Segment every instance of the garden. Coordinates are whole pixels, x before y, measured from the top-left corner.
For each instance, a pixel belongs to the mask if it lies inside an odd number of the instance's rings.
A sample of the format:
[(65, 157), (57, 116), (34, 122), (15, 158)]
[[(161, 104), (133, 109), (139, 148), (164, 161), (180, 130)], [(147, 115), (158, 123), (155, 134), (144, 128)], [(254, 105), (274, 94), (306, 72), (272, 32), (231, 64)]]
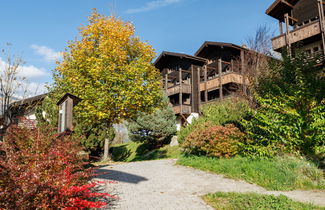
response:
[[(297, 54), (294, 59), (284, 53), (283, 60), (272, 59), (263, 67), (267, 70), (260, 72), (250, 86), (250, 98), (239, 96), (219, 102), (203, 105), (202, 116), (180, 130), (176, 131), (176, 118), (167, 98), (161, 89), (160, 73), (152, 64), (155, 54), (151, 46), (135, 36), (134, 26), (113, 16), (107, 17), (94, 11), (89, 18), (89, 25), (80, 28), (79, 39), (70, 42), (62, 60), (53, 72), (54, 83), (49, 87), (49, 94), (37, 109), (37, 126), (30, 126), (28, 120), (22, 119), (20, 124), (8, 126), (4, 139), (0, 144), (0, 208), (9, 209), (69, 209), (100, 208), (111, 203), (117, 196), (101, 192), (102, 185), (111, 185), (111, 182), (97, 182), (92, 179), (97, 175), (95, 165), (105, 164), (113, 162), (126, 162), (152, 160), (167, 158), (178, 159), (177, 164), (224, 175), (229, 178), (243, 180), (263, 187), (269, 190), (325, 190), (324, 168), (325, 162), (325, 79), (323, 70), (317, 64), (317, 58), (307, 60), (303, 52)], [(217, 209), (264, 208), (271, 206), (275, 209), (306, 209), (321, 208), (292, 201), (283, 196), (270, 196), (253, 194), (217, 193), (204, 196), (204, 200)], [(67, 133), (57, 133), (58, 115), (59, 111), (56, 102), (66, 93), (71, 93), (83, 99), (74, 111), (74, 131)], [(113, 144), (115, 133), (114, 124), (126, 123), (129, 134), (129, 141), (121, 144)], [(175, 135), (179, 141), (178, 147), (169, 145)]]

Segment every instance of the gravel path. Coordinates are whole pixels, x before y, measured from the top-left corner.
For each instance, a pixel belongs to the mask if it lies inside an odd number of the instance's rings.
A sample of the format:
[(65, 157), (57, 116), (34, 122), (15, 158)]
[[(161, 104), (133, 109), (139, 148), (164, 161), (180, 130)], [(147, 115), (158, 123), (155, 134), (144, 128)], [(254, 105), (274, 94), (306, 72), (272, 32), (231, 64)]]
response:
[(109, 173), (98, 178), (117, 181), (117, 184), (110, 184), (106, 186), (106, 191), (117, 195), (120, 197), (111, 208), (125, 210), (154, 210), (158, 209), (169, 210), (191, 210), (189, 209), (197, 210), (212, 209), (201, 200), (200, 196), (208, 193), (221, 192), (252, 192), (278, 195), (282, 194), (292, 199), (303, 202), (310, 202), (318, 205), (325, 206), (325, 192), (307, 191), (297, 191), (283, 192), (267, 191), (261, 187), (241, 181), (237, 181), (225, 178), (221, 175), (206, 172), (186, 167), (175, 165), (175, 160), (158, 160), (154, 161), (133, 162), (104, 167), (98, 170), (101, 172), (107, 172)]

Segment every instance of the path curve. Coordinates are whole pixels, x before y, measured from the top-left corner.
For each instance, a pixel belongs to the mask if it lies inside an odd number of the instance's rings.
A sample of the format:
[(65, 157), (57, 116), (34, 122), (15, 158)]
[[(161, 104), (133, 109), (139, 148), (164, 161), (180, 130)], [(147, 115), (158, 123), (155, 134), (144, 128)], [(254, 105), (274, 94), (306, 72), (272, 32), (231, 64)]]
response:
[(110, 184), (105, 187), (105, 191), (118, 195), (120, 199), (114, 203), (112, 209), (129, 210), (193, 210), (213, 209), (206, 205), (200, 197), (208, 193), (221, 192), (253, 192), (265, 194), (271, 194), (278, 195), (282, 194), (294, 200), (313, 203), (317, 205), (325, 206), (325, 192), (309, 191), (291, 191), (287, 192), (271, 191), (267, 191), (261, 187), (241, 181), (224, 178), (224, 176), (187, 167), (175, 165), (176, 160), (157, 160), (153, 161), (133, 162), (104, 167), (99, 169), (99, 172), (108, 172), (108, 174), (100, 176), (99, 179), (117, 181), (117, 184)]

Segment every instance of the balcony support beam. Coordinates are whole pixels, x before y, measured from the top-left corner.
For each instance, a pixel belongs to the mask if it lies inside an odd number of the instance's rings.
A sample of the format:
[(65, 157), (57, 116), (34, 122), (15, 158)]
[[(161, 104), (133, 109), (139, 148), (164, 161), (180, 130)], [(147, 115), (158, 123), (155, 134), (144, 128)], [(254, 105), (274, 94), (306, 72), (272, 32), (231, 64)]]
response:
[(180, 91), (179, 97), (180, 111), (182, 114), (182, 103), (183, 105), (182, 100), (183, 96), (182, 91), (182, 70), (183, 69), (179, 68), (179, 77)]
[(219, 85), (220, 83), (219, 88), (219, 95), (221, 100), (223, 99), (223, 95), (222, 84), (222, 60), (220, 59), (218, 59), (218, 67), (219, 81)]
[(291, 56), (291, 46), (289, 38), (289, 16), (287, 12), (284, 17), (285, 21), (286, 31), (285, 36), (286, 44), (289, 56)]
[(283, 26), (282, 21), (279, 21), (279, 27), (280, 35), (283, 35)]
[(208, 96), (207, 83), (207, 78), (208, 80), (207, 75), (207, 65), (205, 65), (204, 68), (204, 77), (205, 89), (204, 93), (205, 95), (204, 99), (205, 97), (205, 102), (209, 101), (208, 100)]
[[(241, 60), (241, 72), (242, 78), (243, 90), (243, 94), (245, 95), (247, 94), (247, 90), (245, 80), (246, 82), (246, 78), (245, 76), (247, 72), (245, 71), (247, 71), (245, 63), (245, 52), (242, 50), (240, 54)], [(258, 60), (257, 62), (259, 62)]]
[(323, 55), (325, 55), (325, 36), (324, 21), (325, 23), (324, 15), (323, 0), (318, 0), (318, 7), (319, 17), (320, 27), (321, 35), (322, 39)]

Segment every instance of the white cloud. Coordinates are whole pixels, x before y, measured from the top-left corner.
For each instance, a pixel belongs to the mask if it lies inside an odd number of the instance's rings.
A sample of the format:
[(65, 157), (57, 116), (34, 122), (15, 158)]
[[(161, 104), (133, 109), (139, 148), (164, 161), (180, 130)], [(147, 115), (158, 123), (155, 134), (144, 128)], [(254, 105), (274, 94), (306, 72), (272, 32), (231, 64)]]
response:
[(60, 59), (62, 57), (62, 53), (61, 52), (57, 52), (50, 48), (46, 46), (35, 45), (31, 45), (30, 47), (35, 50), (38, 55), (42, 56), (45, 60), (45, 61), (50, 62), (56, 61)]
[(131, 14), (145, 12), (160, 8), (168, 6), (172, 4), (178, 3), (182, 1), (183, 0), (157, 0), (153, 1), (147, 2), (145, 6), (138, 8), (132, 9), (128, 9), (126, 12), (126, 13)]
[[(36, 67), (33, 65), (23, 65), (18, 68), (18, 76), (20, 77), (14, 84), (15, 87), (14, 98), (19, 99), (30, 97), (44, 93), (48, 92), (47, 91), (46, 87), (46, 83), (40, 82), (39, 83), (40, 79), (43, 80), (49, 78), (50, 74), (44, 69)], [(0, 57), (0, 78), (3, 74), (4, 68), (8, 68), (8, 63)], [(22, 79), (23, 76), (26, 79)]]
[(26, 98), (32, 97), (38, 95), (45, 93), (49, 92), (48, 91), (46, 87), (46, 83), (41, 83), (24, 81), (20, 84), (22, 85), (15, 91), (14, 97), (19, 100)]
[[(49, 76), (49, 73), (44, 69), (36, 67), (32, 65), (23, 65), (19, 67), (18, 72), (19, 72), (18, 75), (22, 77), (24, 77), (28, 79), (33, 79), (42, 77), (46, 77)], [(0, 56), (0, 72), (4, 71), (2, 70), (8, 65)]]

